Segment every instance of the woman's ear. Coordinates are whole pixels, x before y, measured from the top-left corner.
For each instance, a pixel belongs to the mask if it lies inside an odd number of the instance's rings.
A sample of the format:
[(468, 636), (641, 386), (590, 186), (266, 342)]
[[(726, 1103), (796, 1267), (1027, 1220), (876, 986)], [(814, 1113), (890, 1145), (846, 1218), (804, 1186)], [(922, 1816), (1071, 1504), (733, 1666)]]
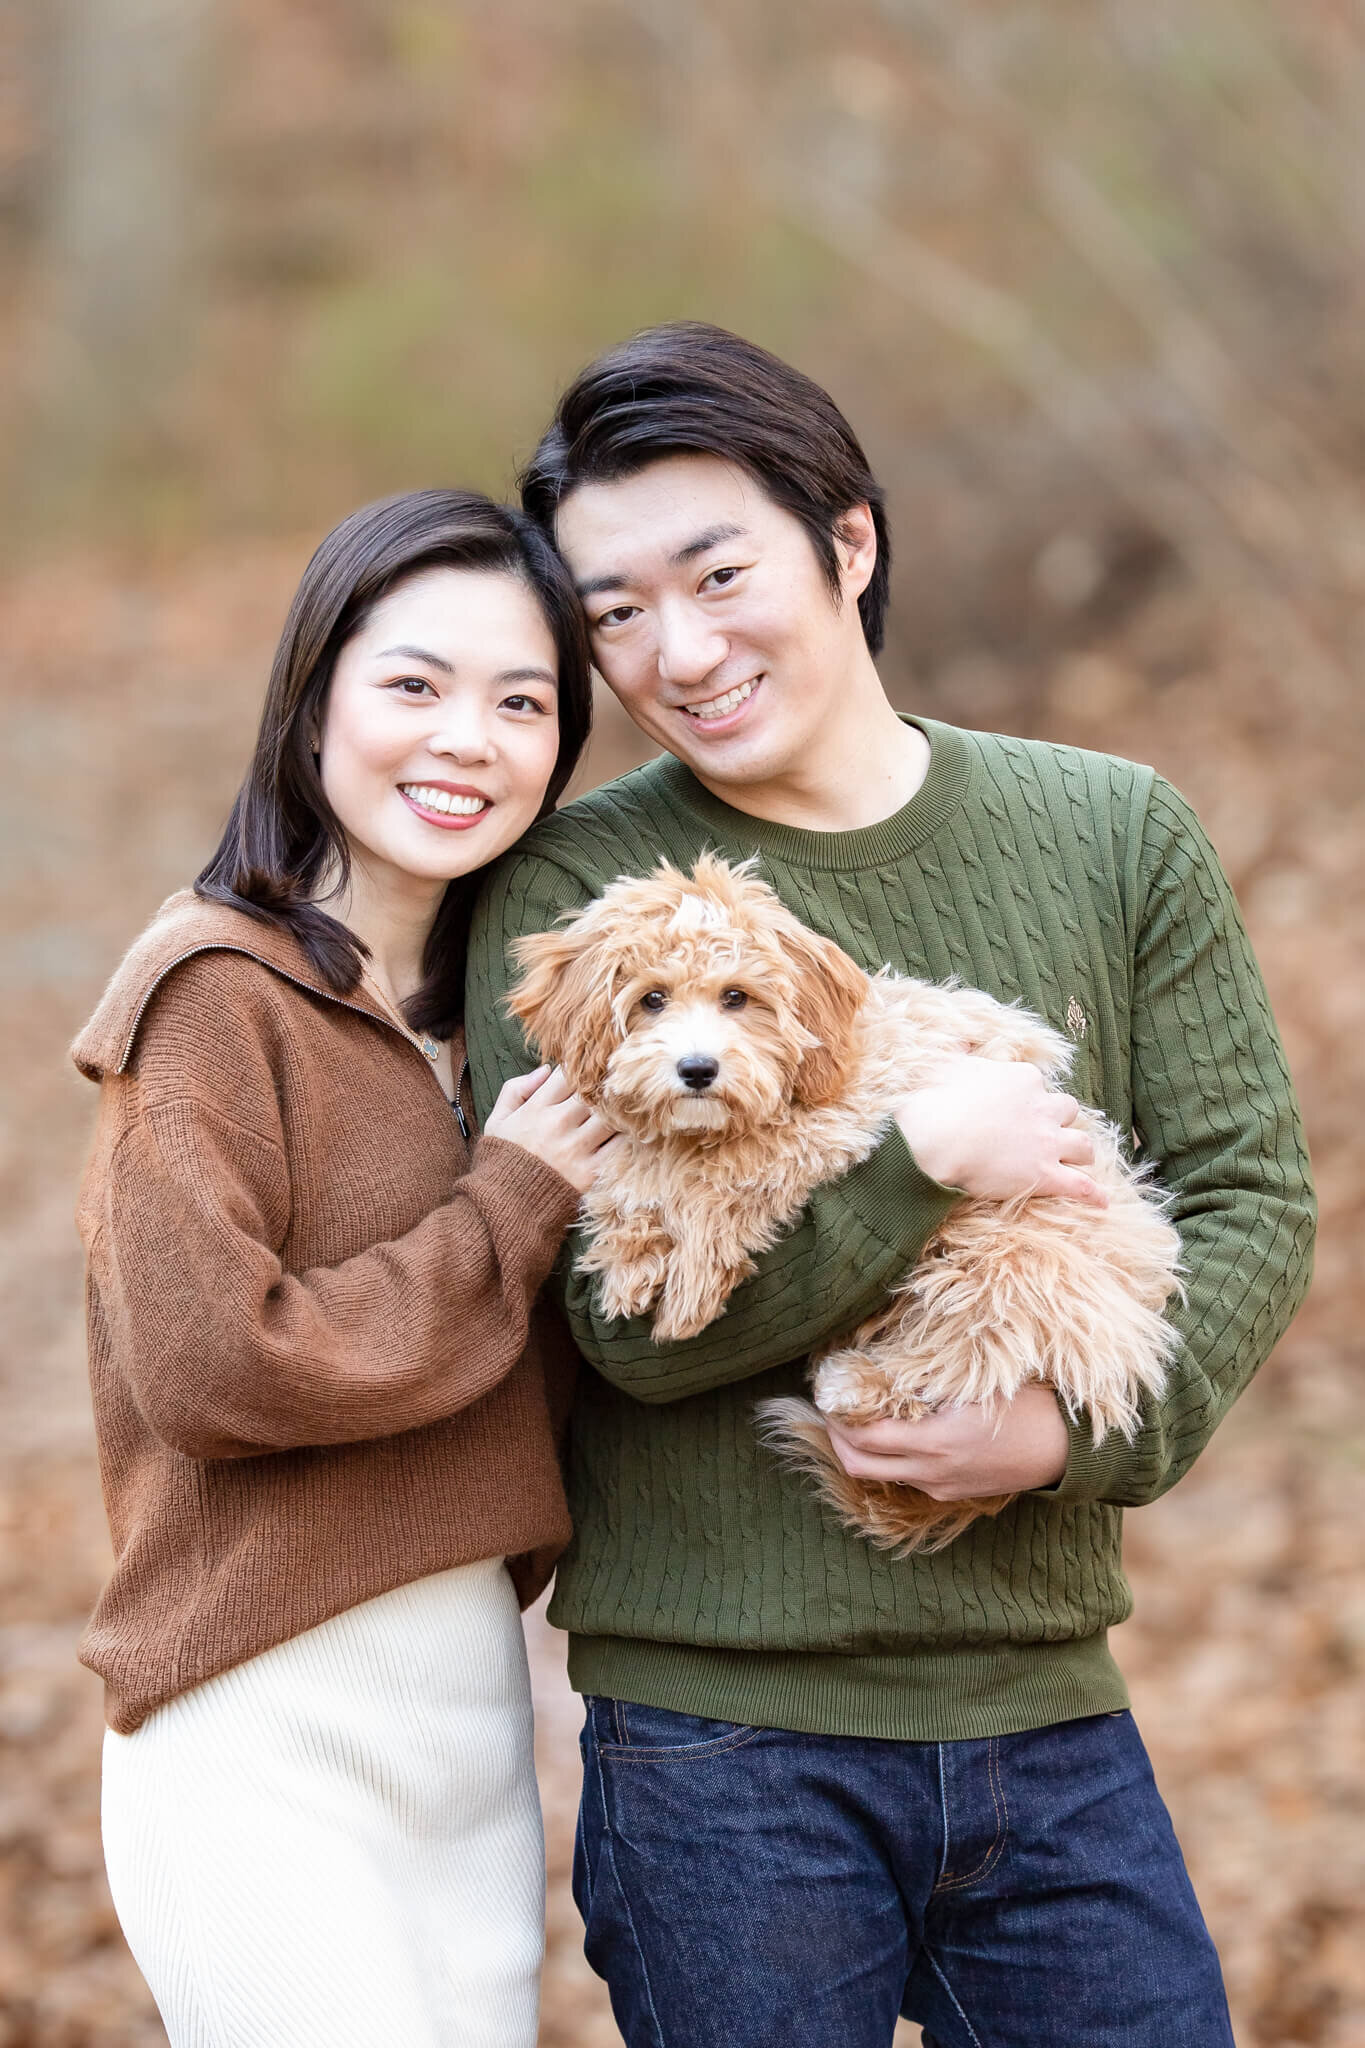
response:
[(506, 1009), (520, 1020), (542, 1058), (560, 1067), (575, 1091), (591, 1101), (600, 1088), (618, 1039), (612, 1007), (614, 980), (610, 951), (602, 936), (585, 927), (586, 912), (564, 929), (517, 938), (510, 951), (523, 973), (506, 998)]
[(807, 1107), (822, 1107), (834, 1101), (842, 1091), (855, 1049), (856, 1023), (868, 988), (868, 977), (856, 963), (833, 942), (793, 922), (795, 928), (783, 932), (783, 947), (797, 977), (796, 1018), (815, 1041), (802, 1056), (794, 1091), (796, 1101)]

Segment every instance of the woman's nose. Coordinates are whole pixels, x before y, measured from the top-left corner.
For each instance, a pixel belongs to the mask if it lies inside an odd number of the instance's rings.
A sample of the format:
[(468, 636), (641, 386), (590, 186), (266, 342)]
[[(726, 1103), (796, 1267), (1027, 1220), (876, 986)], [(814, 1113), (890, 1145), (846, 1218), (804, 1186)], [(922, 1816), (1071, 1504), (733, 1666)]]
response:
[(441, 721), (429, 736), (428, 745), (434, 755), (464, 762), (488, 761), (495, 757), (497, 749), (491, 720), (467, 711)]

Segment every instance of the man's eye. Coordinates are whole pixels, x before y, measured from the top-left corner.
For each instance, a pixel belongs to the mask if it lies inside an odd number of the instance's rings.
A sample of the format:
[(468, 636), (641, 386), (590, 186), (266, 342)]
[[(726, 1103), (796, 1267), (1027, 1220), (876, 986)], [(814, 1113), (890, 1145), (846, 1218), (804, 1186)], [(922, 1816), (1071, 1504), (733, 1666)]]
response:
[(640, 1002), (642, 1008), (648, 1011), (657, 1013), (665, 1007), (667, 1000), (666, 993), (658, 989), (648, 992), (641, 997)]
[(599, 615), (595, 623), (598, 628), (621, 625), (637, 614), (639, 608), (628, 605), (619, 605)]
[(705, 580), (715, 587), (722, 588), (730, 584), (741, 572), (738, 567), (723, 567), (712, 571)]
[(726, 1010), (737, 1010), (745, 1007), (749, 999), (747, 992), (738, 988), (730, 988), (723, 991), (720, 1000), (720, 1006)]

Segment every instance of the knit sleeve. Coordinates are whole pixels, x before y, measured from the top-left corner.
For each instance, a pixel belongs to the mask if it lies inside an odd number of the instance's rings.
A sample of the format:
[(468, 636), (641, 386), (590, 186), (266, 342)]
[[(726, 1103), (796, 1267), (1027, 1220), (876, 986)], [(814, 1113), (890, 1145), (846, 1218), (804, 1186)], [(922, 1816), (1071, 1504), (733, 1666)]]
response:
[[(573, 1268), (574, 1233), (555, 1269), (571, 1330), (583, 1355), (614, 1385), (643, 1402), (668, 1402), (707, 1391), (803, 1356), (833, 1332), (872, 1313), (915, 1260), (958, 1196), (923, 1174), (895, 1126), (866, 1161), (840, 1180), (818, 1189), (794, 1230), (756, 1261), (757, 1274), (734, 1291), (721, 1317), (693, 1339), (656, 1344), (648, 1317), (609, 1321), (600, 1313), (593, 1285)], [(467, 973), (465, 1021), (476, 1106), (484, 1116), (503, 1080), (535, 1065), (517, 1025), (502, 1008), (510, 979), (506, 953), (512, 938), (550, 927), (561, 912), (582, 905), (594, 890), (556, 864), (529, 856), (503, 863), (494, 873), (475, 912)]]
[(1168, 1309), (1182, 1341), (1162, 1397), (1145, 1402), (1142, 1425), (1132, 1445), (1113, 1433), (1095, 1448), (1086, 1422), (1071, 1427), (1068, 1466), (1055, 1497), (1135, 1505), (1155, 1499), (1183, 1476), (1287, 1326), (1307, 1291), (1316, 1215), (1308, 1161), (1288, 1071), (1260, 974), (1228, 884), (1193, 812), (1175, 790), (1157, 778), (1143, 820), (1134, 896), (1141, 911), (1135, 946), (1131, 1033), (1134, 1124), (1144, 1152), (1174, 1199), (1173, 1217), (1182, 1238), (1186, 1299)]
[(104, 1085), (135, 1091), (135, 1103), (104, 1179), (99, 1214), (89, 1218), (91, 1270), (136, 1402), (153, 1433), (187, 1457), (217, 1459), (379, 1438), (429, 1424), (482, 1398), (511, 1370), (525, 1349), (531, 1308), (577, 1202), (573, 1188), (521, 1147), (485, 1137), (448, 1200), (405, 1234), (330, 1265), (289, 1273), (281, 1261), (292, 1196), (268, 1054), (239, 1010), (204, 1014), (193, 1093), (146, 1087), (139, 1072)]

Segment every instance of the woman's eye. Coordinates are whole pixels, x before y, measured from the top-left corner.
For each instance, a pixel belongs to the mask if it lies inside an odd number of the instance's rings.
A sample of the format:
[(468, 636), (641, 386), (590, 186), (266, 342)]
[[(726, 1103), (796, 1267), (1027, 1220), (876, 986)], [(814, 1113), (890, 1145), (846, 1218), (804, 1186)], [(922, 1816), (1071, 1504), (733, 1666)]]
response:
[(665, 1007), (667, 1000), (665, 992), (658, 990), (653, 990), (643, 995), (640, 1000), (642, 1008), (648, 1011), (657, 1013)]
[(546, 706), (538, 700), (522, 694), (514, 694), (502, 700), (502, 708), (508, 708), (520, 713), (529, 711), (542, 716), (548, 715)]
[(419, 698), (423, 693), (436, 694), (431, 685), (426, 679), (414, 677), (404, 677), (396, 680), (391, 686), (396, 692), (413, 699)]
[(749, 999), (747, 992), (738, 988), (730, 988), (723, 992), (721, 998), (721, 1008), (728, 1010), (737, 1010), (745, 1007)]

